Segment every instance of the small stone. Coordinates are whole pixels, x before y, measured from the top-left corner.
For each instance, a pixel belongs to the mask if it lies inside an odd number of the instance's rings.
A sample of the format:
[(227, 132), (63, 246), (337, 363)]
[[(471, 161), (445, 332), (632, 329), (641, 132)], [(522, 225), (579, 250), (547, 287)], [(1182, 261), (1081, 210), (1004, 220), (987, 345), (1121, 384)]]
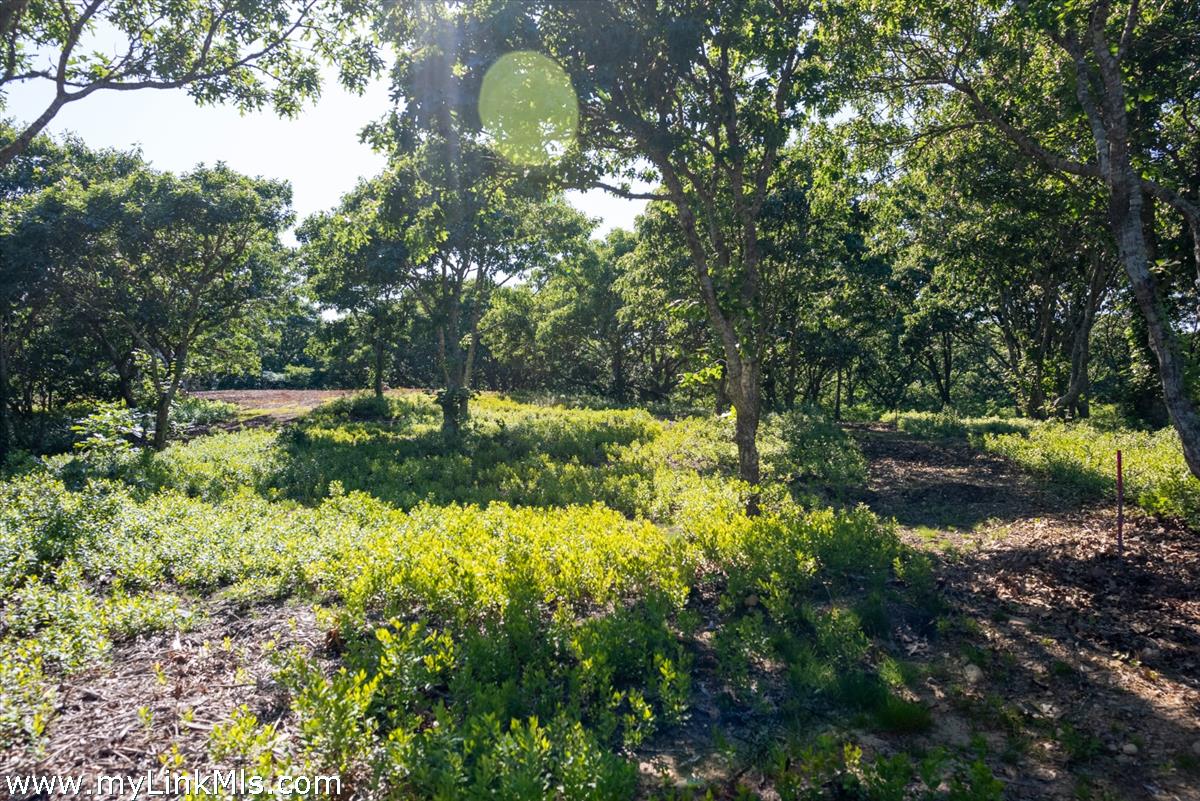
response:
[(746, 597), (745, 602), (746, 607), (754, 607), (758, 604), (759, 600), (758, 596), (755, 594), (751, 594)]
[(1057, 772), (1051, 768), (1039, 765), (1040, 766), (1035, 767), (1033, 773), (1036, 778), (1044, 782), (1054, 782), (1058, 777)]
[(1157, 658), (1160, 653), (1158, 649), (1151, 647), (1144, 647), (1141, 652), (1141, 658), (1144, 660), (1151, 660)]
[(1192, 743), (1191, 749), (1192, 753), (1198, 757), (1200, 757), (1200, 739)]
[(1136, 755), (1138, 752), (1138, 747), (1133, 743), (1125, 743), (1122, 747), (1122, 752), (1127, 755)]
[(974, 664), (968, 664), (964, 669), (964, 676), (967, 681), (972, 684), (975, 684), (982, 680), (983, 676), (983, 672), (981, 668)]

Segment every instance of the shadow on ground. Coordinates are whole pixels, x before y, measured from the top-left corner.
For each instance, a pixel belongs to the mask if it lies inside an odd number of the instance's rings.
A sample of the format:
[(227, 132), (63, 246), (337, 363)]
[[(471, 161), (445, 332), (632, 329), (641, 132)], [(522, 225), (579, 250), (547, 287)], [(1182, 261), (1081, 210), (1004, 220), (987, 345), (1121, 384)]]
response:
[(997, 456), (976, 451), (963, 442), (928, 442), (879, 426), (854, 430), (870, 466), (869, 484), (861, 499), (882, 516), (895, 518), (908, 545), (931, 552), (947, 606), (938, 634), (908, 649), (929, 674), (921, 694), (934, 710), (933, 740), (986, 752), (995, 772), (1008, 783), (1007, 798), (1115, 799), (1200, 799), (1200, 537), (1186, 528), (1133, 511), (1128, 517), (1125, 559), (1116, 559), (1115, 510), (1109, 504), (1087, 508)]
[(1072, 508), (1071, 502), (1028, 476), (1002, 458), (974, 450), (963, 442), (929, 442), (880, 426), (856, 428), (852, 431), (869, 463), (869, 482), (859, 499), (883, 517), (894, 517), (901, 526), (941, 529), (970, 529), (981, 523), (1062, 511)]
[(953, 626), (941, 646), (963, 677), (942, 702), (976, 729), (1000, 735), (1013, 797), (1043, 798), (1200, 799), (1200, 664), (1200, 546), (1194, 533), (1140, 514), (1131, 515), (1125, 560), (1117, 560), (1111, 531), (1116, 510), (1105, 507), (1011, 522), (970, 550), (943, 557), (939, 566)]

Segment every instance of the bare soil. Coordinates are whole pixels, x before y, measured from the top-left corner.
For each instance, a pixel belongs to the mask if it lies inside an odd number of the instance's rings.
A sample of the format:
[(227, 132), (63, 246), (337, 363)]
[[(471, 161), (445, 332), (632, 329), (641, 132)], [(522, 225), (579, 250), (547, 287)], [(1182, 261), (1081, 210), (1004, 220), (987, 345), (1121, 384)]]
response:
[(249, 608), (232, 602), (212, 600), (201, 605), (207, 618), (191, 631), (158, 633), (117, 644), (106, 662), (65, 679), (58, 689), (56, 713), (36, 755), (19, 748), (0, 753), (0, 776), (34, 774), (84, 777), (84, 786), (95, 786), (97, 776), (141, 776), (167, 768), (177, 772), (210, 768), (209, 741), (214, 725), (227, 725), (239, 709), (275, 726), (276, 736), (273, 746), (281, 757), (288, 752), (294, 728), (283, 691), (274, 680), (277, 667), (271, 656), (297, 649), (321, 655), (325, 643), (311, 606), (298, 603), (258, 604)]
[(251, 416), (245, 422), (257, 421), (264, 424), (290, 421), (325, 402), (355, 392), (351, 390), (339, 389), (329, 390), (222, 390), (193, 392), (194, 396), (236, 404)]
[(1124, 559), (1117, 559), (1115, 502), (1080, 507), (999, 458), (972, 450), (964, 443), (928, 443), (882, 427), (855, 432), (871, 465), (866, 501), (881, 515), (896, 517), (906, 542), (933, 554), (947, 606), (944, 631), (912, 649), (929, 672), (922, 694), (934, 710), (933, 739), (987, 750), (987, 758), (1013, 798), (1200, 799), (1200, 534), (1136, 511), (1126, 511)]

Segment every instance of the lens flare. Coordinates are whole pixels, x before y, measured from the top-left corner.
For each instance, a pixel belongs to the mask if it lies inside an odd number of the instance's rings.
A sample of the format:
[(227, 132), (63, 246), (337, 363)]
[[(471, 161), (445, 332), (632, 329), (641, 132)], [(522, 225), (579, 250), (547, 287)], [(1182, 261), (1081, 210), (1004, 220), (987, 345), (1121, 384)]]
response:
[(579, 114), (577, 99), (569, 76), (555, 61), (540, 53), (532, 51), (516, 51), (504, 55), (489, 68), (483, 79), (479, 100), (479, 111), (482, 124), (496, 150), (509, 160), (523, 166), (548, 165), (561, 159), (575, 138)]

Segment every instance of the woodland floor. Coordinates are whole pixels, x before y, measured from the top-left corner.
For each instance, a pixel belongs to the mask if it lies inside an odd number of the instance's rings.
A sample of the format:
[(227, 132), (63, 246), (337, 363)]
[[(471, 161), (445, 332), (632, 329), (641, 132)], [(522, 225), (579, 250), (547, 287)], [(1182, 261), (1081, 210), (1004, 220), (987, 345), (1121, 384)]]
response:
[[(881, 515), (896, 518), (906, 542), (933, 554), (947, 608), (937, 631), (895, 630), (892, 649), (921, 668), (918, 695), (932, 710), (933, 729), (922, 735), (884, 736), (830, 719), (815, 724), (857, 741), (868, 755), (943, 746), (961, 754), (979, 752), (1007, 785), (1007, 799), (1200, 799), (1200, 536), (1134, 511), (1127, 515), (1125, 559), (1115, 559), (1115, 510), (1111, 505), (1083, 506), (1030, 479), (1005, 461), (973, 450), (963, 443), (928, 443), (879, 426), (854, 429), (870, 465), (870, 481), (861, 499)], [(244, 703), (263, 720), (276, 720), (282, 748), (295, 726), (274, 683), (266, 642), (324, 652), (325, 638), (308, 605), (293, 602), (247, 607), (219, 597), (203, 600), (205, 621), (190, 632), (147, 637), (116, 646), (107, 665), (72, 677), (60, 687), (58, 715), (49, 725), (44, 751), (35, 766), (22, 756), (0, 753), (0, 772), (108, 773), (146, 771), (178, 751), (188, 768), (204, 764), (209, 731)], [(691, 778), (747, 785), (769, 799), (773, 794), (755, 768), (756, 737), (770, 737), (767, 712), (732, 707), (709, 682), (702, 634), (695, 686), (701, 696), (685, 729), (656, 739), (644, 753), (643, 772), (677, 780)], [(238, 403), (266, 424), (290, 418), (337, 393), (276, 391), (205, 393)], [(713, 730), (727, 731), (737, 747), (713, 748)]]
[(854, 431), (870, 464), (870, 482), (863, 500), (881, 515), (897, 518), (904, 540), (935, 555), (949, 623), (932, 641), (916, 639), (903, 647), (929, 667), (923, 695), (934, 711), (931, 739), (961, 746), (985, 748), (994, 771), (1008, 783), (1007, 798), (1200, 799), (1200, 538), (1193, 532), (1132, 510), (1126, 513), (1124, 561), (1116, 559), (1116, 504), (1081, 505), (1026, 476), (1004, 460), (958, 443), (929, 443), (879, 426)]

